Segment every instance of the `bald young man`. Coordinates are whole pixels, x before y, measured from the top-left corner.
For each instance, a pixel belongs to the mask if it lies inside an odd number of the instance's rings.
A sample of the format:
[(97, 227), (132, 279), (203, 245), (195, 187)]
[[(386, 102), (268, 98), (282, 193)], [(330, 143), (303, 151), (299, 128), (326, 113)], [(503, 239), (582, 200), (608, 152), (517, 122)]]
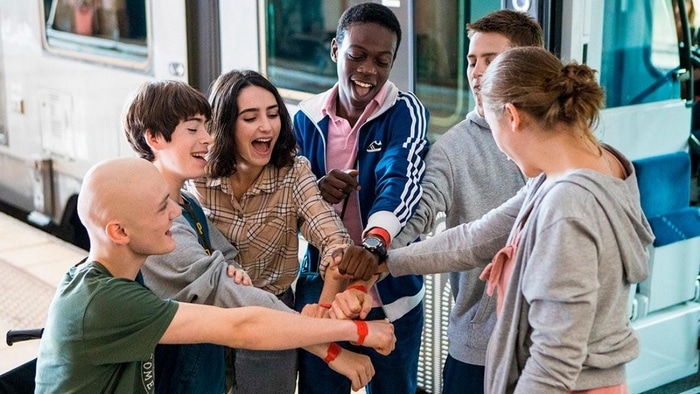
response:
[(181, 209), (169, 196), (168, 185), (153, 164), (143, 159), (123, 158), (97, 163), (86, 175), (78, 198), (78, 214), (88, 230), (91, 246), (88, 258), (65, 275), (52, 302), (39, 353), (36, 380), (36, 393), (74, 392), (78, 393), (111, 392), (153, 393), (153, 351), (156, 344), (213, 343), (231, 347), (261, 350), (280, 350), (338, 341), (359, 341), (385, 355), (393, 350), (395, 342), (392, 324), (383, 321), (362, 323), (315, 318), (258, 307), (224, 308), (162, 300), (134, 280), (148, 255), (168, 253), (176, 247), (170, 231), (173, 219), (180, 215)]

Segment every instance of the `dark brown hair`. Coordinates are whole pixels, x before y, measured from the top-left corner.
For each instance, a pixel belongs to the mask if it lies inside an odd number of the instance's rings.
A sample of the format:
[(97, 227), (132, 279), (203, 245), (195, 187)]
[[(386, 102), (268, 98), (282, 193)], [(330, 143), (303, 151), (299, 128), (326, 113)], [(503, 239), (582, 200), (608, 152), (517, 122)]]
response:
[(185, 82), (174, 80), (163, 80), (144, 83), (135, 93), (125, 106), (123, 113), (123, 128), (127, 139), (133, 150), (137, 152), (141, 158), (151, 161), (155, 159), (153, 152), (146, 142), (146, 134), (148, 130), (155, 135), (161, 135), (167, 142), (171, 141), (172, 134), (179, 123), (197, 115), (203, 115), (207, 120), (211, 118), (211, 108), (205, 96)]
[(506, 37), (511, 43), (513, 47), (526, 46), (530, 46), (543, 47), (543, 34), (541, 26), (532, 18), (528, 14), (511, 10), (500, 10), (491, 13), (483, 17), (472, 23), (467, 24), (468, 37), (472, 37), (476, 32), (487, 33), (497, 33)]
[(242, 89), (251, 86), (258, 86), (272, 93), (276, 100), (278, 107), (281, 124), (280, 134), (273, 148), (270, 164), (278, 168), (292, 165), (294, 161), (296, 144), (289, 112), (281, 96), (275, 86), (262, 75), (252, 70), (233, 70), (219, 76), (213, 83), (209, 97), (212, 108), (212, 116), (210, 124), (210, 129), (214, 142), (210, 150), (208, 171), (211, 177), (226, 177), (235, 173), (237, 165), (234, 152), (238, 150), (235, 140), (236, 122), (239, 114), (238, 99)]

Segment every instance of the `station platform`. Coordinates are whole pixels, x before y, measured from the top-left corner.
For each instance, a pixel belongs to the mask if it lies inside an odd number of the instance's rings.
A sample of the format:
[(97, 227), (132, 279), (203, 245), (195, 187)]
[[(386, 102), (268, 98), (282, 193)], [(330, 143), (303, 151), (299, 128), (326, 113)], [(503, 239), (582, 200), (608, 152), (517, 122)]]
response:
[[(42, 328), (45, 324), (49, 306), (57, 286), (65, 272), (87, 255), (86, 251), (0, 212), (0, 227), (2, 234), (0, 238), (0, 332), (4, 338), (6, 332), (10, 329)], [(8, 346), (3, 338), (0, 347), (0, 375), (36, 357), (38, 352), (39, 341), (27, 341)]]

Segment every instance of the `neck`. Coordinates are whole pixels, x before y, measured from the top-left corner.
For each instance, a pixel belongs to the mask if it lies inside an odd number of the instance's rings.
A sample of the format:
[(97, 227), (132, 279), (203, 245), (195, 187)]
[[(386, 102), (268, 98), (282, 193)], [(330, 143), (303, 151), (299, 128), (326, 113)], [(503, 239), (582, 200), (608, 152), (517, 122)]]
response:
[(163, 166), (161, 162), (156, 160), (153, 164), (156, 166), (168, 185), (170, 198), (179, 204), (185, 203), (181, 196), (180, 192), (186, 180), (174, 173), (170, 171)]
[(539, 156), (542, 162), (541, 169), (546, 174), (549, 181), (555, 180), (574, 170), (581, 169), (590, 169), (605, 173), (609, 172), (605, 159), (600, 147), (580, 133), (555, 132), (551, 140), (544, 144), (540, 144), (545, 151), (533, 152)]
[(147, 256), (137, 256), (130, 253), (126, 253), (118, 247), (113, 248), (110, 250), (101, 250), (99, 247), (91, 248), (88, 261), (96, 261), (103, 265), (115, 278), (124, 278), (134, 280), (145, 261)]
[(244, 193), (249, 190), (255, 181), (263, 171), (265, 167), (255, 167), (239, 164), (236, 169), (236, 171), (230, 177), (235, 197), (240, 200)]

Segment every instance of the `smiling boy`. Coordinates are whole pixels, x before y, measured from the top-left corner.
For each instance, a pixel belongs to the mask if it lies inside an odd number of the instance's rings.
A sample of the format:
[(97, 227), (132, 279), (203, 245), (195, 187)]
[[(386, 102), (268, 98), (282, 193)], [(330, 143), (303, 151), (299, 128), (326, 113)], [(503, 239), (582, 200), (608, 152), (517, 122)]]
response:
[[(429, 112), (412, 93), (401, 91), (388, 80), (401, 40), (401, 27), (394, 13), (384, 5), (373, 3), (362, 3), (347, 9), (340, 18), (335, 37), (331, 43), (331, 58), (337, 65), (338, 82), (329, 90), (300, 103), (294, 122), (299, 154), (308, 158), (324, 199), (334, 205), (354, 242), (380, 255), (384, 253), (414, 211), (422, 193), (420, 183), (424, 169), (423, 157), (428, 149), (427, 130)], [(389, 277), (369, 289), (375, 302), (367, 320), (387, 318), (395, 323), (398, 349), (390, 357), (381, 357), (369, 352), (377, 373), (370, 384), (372, 393), (415, 393), (417, 384), (417, 367), (423, 320), (423, 282), (420, 276)], [(300, 360), (299, 393), (347, 393), (349, 388), (342, 379), (312, 357), (301, 355)], [(316, 271), (318, 252), (311, 247), (306, 257), (307, 270)]]

